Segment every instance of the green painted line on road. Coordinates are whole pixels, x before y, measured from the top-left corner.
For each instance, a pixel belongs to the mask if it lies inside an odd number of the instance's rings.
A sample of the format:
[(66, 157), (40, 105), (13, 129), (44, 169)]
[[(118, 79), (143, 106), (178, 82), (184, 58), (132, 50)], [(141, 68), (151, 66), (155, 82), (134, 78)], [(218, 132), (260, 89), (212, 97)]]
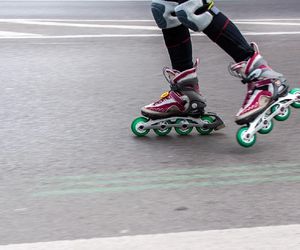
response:
[(223, 186), (244, 185), (248, 185), (268, 183), (289, 182), (296, 182), (300, 181), (300, 176), (284, 176), (286, 177), (280, 176), (282, 177), (266, 177), (260, 178), (244, 179), (224, 181), (211, 181), (201, 182), (179, 183), (169, 183), (161, 184), (143, 185), (137, 186), (115, 187), (94, 188), (84, 189), (77, 189), (57, 190), (38, 192), (31, 194), (35, 197), (43, 197), (55, 196), (74, 195), (86, 194), (105, 193), (131, 192), (161, 189), (159, 190), (176, 189), (181, 189), (197, 187), (218, 187)]
[(153, 176), (149, 177), (141, 178), (132, 177), (128, 179), (102, 180), (85, 181), (75, 182), (66, 182), (68, 183), (63, 182), (59, 184), (55, 183), (56, 187), (58, 185), (62, 187), (66, 188), (74, 186), (89, 186), (121, 184), (143, 183), (156, 182), (165, 182), (172, 181), (170, 182), (179, 181), (186, 181), (198, 179), (222, 178), (233, 177), (261, 176), (266, 175), (272, 175), (291, 174), (293, 173), (300, 174), (300, 169), (277, 169), (275, 170), (268, 170), (252, 172), (246, 171), (248, 172), (234, 172), (226, 173), (206, 174), (180, 175), (160, 176)]
[(74, 180), (78, 181), (88, 179), (86, 180), (97, 179), (103, 179), (108, 178), (106, 179), (125, 177), (131, 177), (159, 175), (182, 174), (186, 174), (209, 173), (218, 173), (230, 171), (243, 171), (244, 169), (256, 171), (260, 171), (265, 169), (269, 170), (270, 168), (274, 169), (283, 168), (295, 168), (300, 169), (300, 164), (268, 164), (264, 165), (232, 165), (227, 167), (225, 166), (216, 167), (204, 166), (195, 167), (187, 169), (180, 168), (180, 169), (175, 168), (171, 168), (162, 170), (152, 170), (146, 171), (148, 170), (133, 171), (114, 173), (108, 173), (88, 175), (65, 176), (51, 177), (43, 178), (43, 180), (50, 181), (74, 181)]

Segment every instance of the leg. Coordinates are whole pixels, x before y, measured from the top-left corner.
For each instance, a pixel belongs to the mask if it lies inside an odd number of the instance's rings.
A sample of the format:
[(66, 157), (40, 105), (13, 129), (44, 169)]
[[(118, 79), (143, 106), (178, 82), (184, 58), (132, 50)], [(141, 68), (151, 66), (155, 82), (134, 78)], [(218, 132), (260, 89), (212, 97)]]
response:
[(155, 20), (158, 26), (162, 31), (166, 47), (167, 47), (173, 69), (180, 71), (184, 71), (193, 67), (192, 46), (189, 29), (180, 23), (178, 19), (175, 14), (175, 7), (178, 6), (179, 1), (152, 0), (151, 9)]
[(153, 119), (164, 118), (179, 115), (191, 115), (198, 116), (204, 113), (205, 101), (199, 92), (198, 81), (196, 70), (197, 62), (194, 66), (192, 58), (192, 47), (188, 28), (182, 25), (174, 13), (175, 13), (175, 8), (179, 3), (173, 1), (153, 0), (152, 5), (152, 13), (157, 24), (162, 30), (167, 48), (169, 53), (173, 68), (174, 69), (164, 69), (164, 73), (166, 78), (170, 84), (171, 90), (162, 95), (160, 100), (150, 104), (142, 108), (142, 114)]
[(188, 0), (181, 4), (176, 7), (175, 11), (178, 18), (185, 26), (195, 31), (201, 32), (202, 31), (214, 42), (224, 50), (237, 62), (248, 59), (254, 54), (254, 50), (248, 43), (239, 30), (229, 19), (214, 6), (213, 0)]

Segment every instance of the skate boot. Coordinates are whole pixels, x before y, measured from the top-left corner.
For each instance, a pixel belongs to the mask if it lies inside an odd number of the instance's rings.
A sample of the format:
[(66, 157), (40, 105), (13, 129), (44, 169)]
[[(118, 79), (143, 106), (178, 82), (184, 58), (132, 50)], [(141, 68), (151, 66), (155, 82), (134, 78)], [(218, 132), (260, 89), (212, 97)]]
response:
[(178, 134), (183, 135), (189, 134), (192, 130), (194, 126), (200, 134), (208, 134), (215, 130), (223, 128), (225, 123), (215, 114), (210, 112), (205, 113), (206, 101), (199, 91), (198, 80), (196, 70), (197, 70), (198, 60), (197, 60), (193, 68), (181, 72), (167, 68), (163, 70), (166, 79), (170, 85), (170, 91), (164, 93), (159, 100), (148, 105), (142, 108), (141, 112), (144, 117), (140, 117), (134, 120), (131, 127), (133, 133), (139, 136), (145, 136), (152, 128), (156, 134), (161, 136), (169, 133), (173, 126)]
[(241, 78), (243, 83), (247, 85), (247, 93), (242, 106), (236, 116), (235, 122), (239, 125), (248, 125), (241, 128), (238, 132), (237, 139), (240, 144), (245, 147), (250, 147), (255, 143), (256, 137), (256, 132), (263, 134), (269, 133), (273, 128), (273, 123), (272, 118), (281, 121), (286, 120), (290, 114), (290, 105), (297, 106), (299, 93), (297, 89), (291, 90), (292, 94), (288, 94), (288, 87), (287, 82), (283, 75), (271, 69), (261, 55), (256, 44), (255, 43), (251, 43), (255, 53), (249, 60), (230, 65), (229, 70), (232, 75)]

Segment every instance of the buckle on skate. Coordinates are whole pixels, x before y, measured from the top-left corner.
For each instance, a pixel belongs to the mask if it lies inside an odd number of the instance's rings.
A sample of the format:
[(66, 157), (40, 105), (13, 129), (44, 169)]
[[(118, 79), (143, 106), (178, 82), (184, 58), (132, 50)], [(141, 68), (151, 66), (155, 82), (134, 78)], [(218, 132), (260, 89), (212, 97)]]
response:
[(161, 94), (160, 99), (163, 99), (169, 96), (169, 92), (163, 92), (165, 93)]

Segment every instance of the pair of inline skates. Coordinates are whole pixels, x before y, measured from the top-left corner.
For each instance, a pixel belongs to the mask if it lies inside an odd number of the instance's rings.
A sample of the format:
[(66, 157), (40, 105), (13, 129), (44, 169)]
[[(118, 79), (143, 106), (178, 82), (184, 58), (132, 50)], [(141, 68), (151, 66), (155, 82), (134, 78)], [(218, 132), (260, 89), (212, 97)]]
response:
[[(241, 78), (243, 83), (247, 85), (247, 93), (243, 104), (236, 116), (235, 122), (242, 127), (237, 131), (236, 138), (239, 144), (244, 147), (250, 147), (254, 145), (256, 141), (257, 133), (263, 134), (267, 134), (272, 131), (274, 124), (274, 119), (278, 121), (284, 121), (288, 119), (291, 113), (290, 105), (295, 108), (300, 108), (300, 88), (296, 88), (289, 91), (289, 87), (282, 74), (278, 73), (271, 69), (261, 55), (256, 44), (252, 44), (255, 50), (254, 54), (249, 60), (229, 65), (229, 72), (234, 76)], [(170, 133), (173, 127), (179, 135), (187, 135), (191, 133), (194, 127), (202, 135), (207, 135), (215, 130), (219, 130), (225, 127), (224, 123), (220, 117), (216, 114), (211, 112), (205, 112), (206, 102), (199, 90), (198, 80), (196, 71), (198, 64), (197, 59), (194, 67), (185, 71), (181, 72), (167, 68), (164, 68), (163, 72), (170, 85), (170, 91), (163, 94), (159, 100), (142, 108), (141, 112), (144, 117), (139, 117), (134, 120), (131, 125), (131, 129), (134, 134), (138, 136), (146, 136), (152, 128), (158, 136), (164, 136)]]

